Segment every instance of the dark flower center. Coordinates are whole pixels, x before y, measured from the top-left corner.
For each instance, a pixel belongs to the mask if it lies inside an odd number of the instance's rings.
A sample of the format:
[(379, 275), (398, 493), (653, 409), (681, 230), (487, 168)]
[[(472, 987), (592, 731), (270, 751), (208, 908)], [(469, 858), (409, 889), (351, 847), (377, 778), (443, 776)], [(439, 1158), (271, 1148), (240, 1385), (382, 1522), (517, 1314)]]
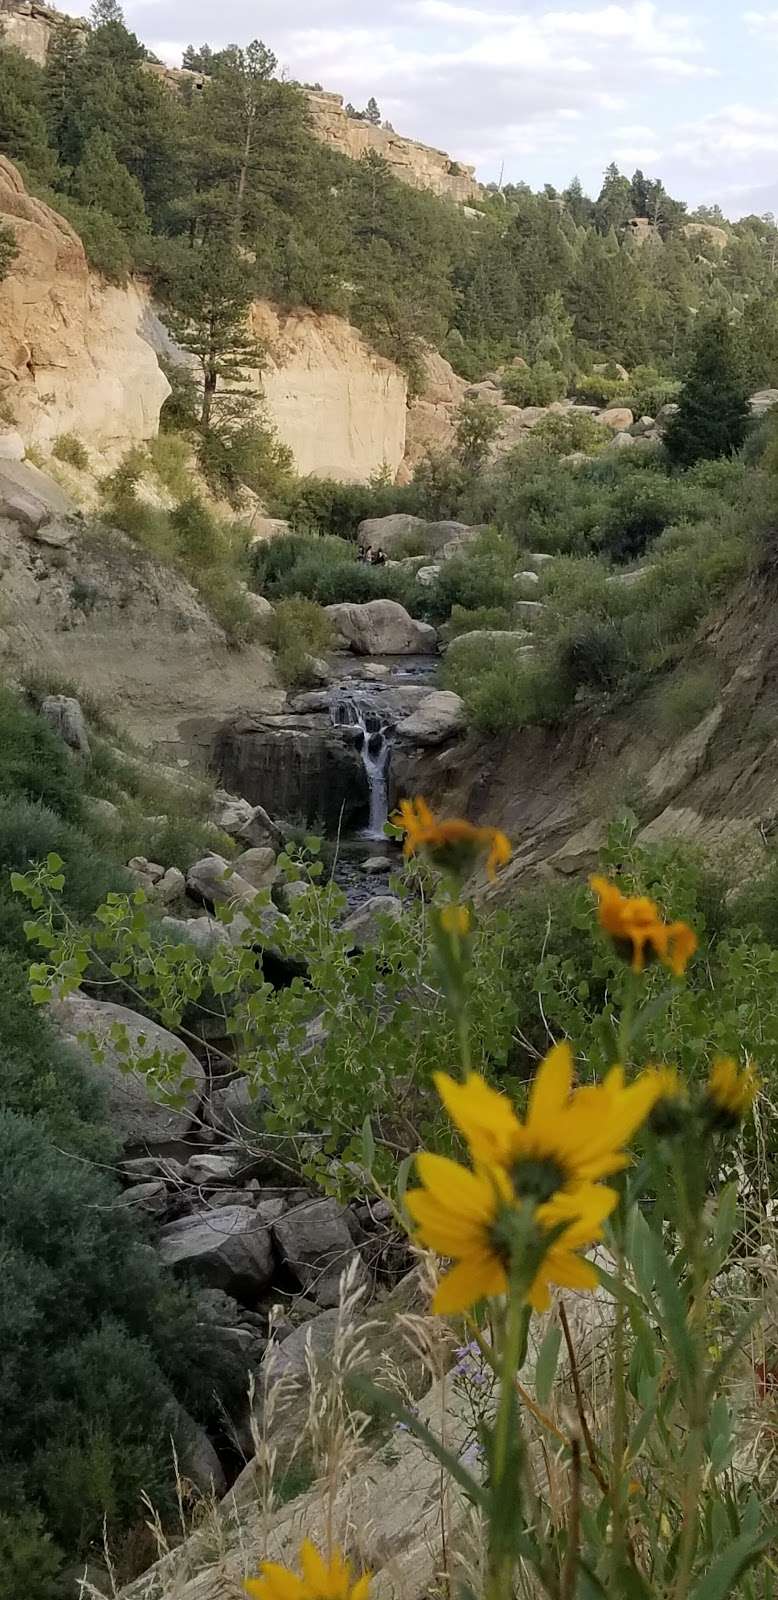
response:
[(520, 1158), (513, 1166), (511, 1174), (516, 1192), (522, 1198), (529, 1198), (541, 1203), (548, 1201), (554, 1193), (563, 1188), (568, 1177), (561, 1164), (554, 1157), (530, 1157)]

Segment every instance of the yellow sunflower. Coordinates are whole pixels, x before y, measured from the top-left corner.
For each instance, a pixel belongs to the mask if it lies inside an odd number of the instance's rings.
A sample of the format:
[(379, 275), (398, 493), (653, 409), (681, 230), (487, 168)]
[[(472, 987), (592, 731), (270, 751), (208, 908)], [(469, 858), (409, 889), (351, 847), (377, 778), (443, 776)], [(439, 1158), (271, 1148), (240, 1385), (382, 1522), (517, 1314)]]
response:
[(677, 976), (681, 977), (697, 947), (697, 939), (692, 929), (681, 920), (665, 924), (655, 903), (647, 897), (625, 897), (613, 882), (601, 876), (592, 876), (590, 886), (599, 899), (598, 914), (601, 927), (611, 938), (618, 953), (629, 962), (634, 972), (641, 973), (649, 962), (657, 958)]
[(354, 1580), (350, 1564), (337, 1549), (325, 1560), (307, 1538), (300, 1548), (299, 1561), (302, 1571), (301, 1577), (279, 1563), (267, 1562), (261, 1564), (259, 1578), (245, 1580), (244, 1587), (253, 1600), (367, 1600), (371, 1575), (367, 1573)]
[[(464, 1312), (480, 1300), (505, 1294), (509, 1288), (510, 1240), (515, 1229), (517, 1198), (507, 1174), (501, 1167), (470, 1170), (445, 1157), (425, 1153), (416, 1159), (422, 1186), (406, 1194), (406, 1205), (417, 1226), (417, 1241), (456, 1263), (440, 1281), (431, 1308), (440, 1315)], [(540, 1231), (538, 1243), (542, 1246), (542, 1234), (565, 1224), (544, 1253), (526, 1298), (535, 1311), (547, 1308), (550, 1283), (582, 1289), (596, 1286), (598, 1279), (593, 1265), (574, 1253), (602, 1238), (602, 1225), (618, 1199), (614, 1192), (601, 1186), (589, 1185), (581, 1187), (575, 1196), (557, 1196), (536, 1210), (535, 1219)]]
[(408, 857), (419, 852), (425, 853), (440, 870), (463, 874), (471, 869), (479, 856), (486, 855), (486, 870), (493, 879), (498, 868), (510, 861), (511, 847), (506, 835), (493, 827), (478, 827), (463, 819), (437, 820), (425, 801), (421, 798), (401, 801), (397, 823), (405, 832), (404, 854)]
[(644, 1072), (632, 1084), (625, 1084), (623, 1069), (614, 1066), (601, 1084), (573, 1089), (573, 1054), (568, 1043), (560, 1043), (550, 1051), (538, 1069), (530, 1093), (526, 1117), (522, 1122), (507, 1097), (490, 1087), (478, 1074), (471, 1074), (463, 1085), (442, 1072), (435, 1075), (435, 1083), (449, 1116), (465, 1137), (474, 1161), (505, 1168), (519, 1198), (532, 1197), (543, 1203), (559, 1192), (572, 1193), (581, 1185), (594, 1183), (628, 1165), (630, 1158), (624, 1147), (646, 1119), (661, 1091), (654, 1074)]
[(657, 1092), (656, 1098), (648, 1119), (648, 1125), (651, 1131), (659, 1137), (669, 1137), (682, 1131), (687, 1123), (689, 1106), (687, 1089), (676, 1068), (664, 1065), (647, 1068), (648, 1073), (652, 1076)]
[(706, 1088), (705, 1101), (710, 1119), (715, 1128), (733, 1128), (745, 1119), (755, 1100), (759, 1089), (759, 1077), (752, 1063), (748, 1062), (742, 1067), (733, 1058), (719, 1058), (712, 1066)]

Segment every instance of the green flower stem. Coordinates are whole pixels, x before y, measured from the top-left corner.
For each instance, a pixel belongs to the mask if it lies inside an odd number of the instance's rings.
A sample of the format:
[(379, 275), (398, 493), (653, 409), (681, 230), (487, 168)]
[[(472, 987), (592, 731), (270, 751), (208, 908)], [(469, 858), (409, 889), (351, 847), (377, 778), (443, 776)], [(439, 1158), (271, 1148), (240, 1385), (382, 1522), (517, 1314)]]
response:
[(700, 1319), (704, 1306), (706, 1279), (702, 1213), (705, 1195), (700, 1169), (688, 1160), (676, 1143), (673, 1156), (673, 1168), (680, 1226), (691, 1278), (690, 1329), (690, 1354), (693, 1362), (686, 1405), (689, 1429), (684, 1467), (684, 1486), (682, 1498), (682, 1522), (673, 1600), (686, 1600), (692, 1579), (694, 1559), (698, 1536), (698, 1510), (703, 1476), (706, 1422), (706, 1393), (705, 1374), (700, 1355)]
[(489, 1600), (513, 1600), (514, 1542), (505, 1526), (506, 1518), (519, 1519), (519, 1497), (524, 1458), (523, 1441), (518, 1417), (516, 1380), (526, 1355), (528, 1329), (531, 1310), (525, 1298), (537, 1271), (539, 1259), (533, 1207), (525, 1206), (519, 1214), (511, 1252), (510, 1285), (500, 1364), (500, 1395), (493, 1437), (491, 1457), (491, 1482), (492, 1510), (489, 1533)]

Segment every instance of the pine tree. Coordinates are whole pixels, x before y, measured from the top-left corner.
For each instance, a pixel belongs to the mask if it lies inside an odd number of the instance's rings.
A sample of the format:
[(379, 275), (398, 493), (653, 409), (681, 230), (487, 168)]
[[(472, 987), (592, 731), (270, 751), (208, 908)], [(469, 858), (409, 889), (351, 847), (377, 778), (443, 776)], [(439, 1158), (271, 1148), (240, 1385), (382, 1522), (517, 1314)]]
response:
[(114, 23), (124, 26), (125, 19), (119, 0), (93, 0), (90, 12), (90, 22), (95, 29)]
[(227, 240), (213, 236), (194, 249), (183, 249), (174, 258), (166, 286), (170, 310), (168, 318), (172, 332), (181, 348), (195, 356), (202, 370), (203, 388), (200, 427), (205, 436), (215, 423), (214, 408), (219, 383), (226, 386), (222, 392), (226, 408), (233, 412), (246, 409), (247, 368), (259, 366), (262, 354), (260, 344), (250, 334), (247, 323), (248, 311), (255, 292), (251, 271), (240, 251)]
[(118, 159), (108, 134), (94, 131), (85, 143), (82, 159), (74, 175), (73, 190), (75, 197), (85, 205), (104, 211), (114, 218), (126, 238), (131, 241), (149, 230), (142, 190), (138, 182)]
[(702, 319), (695, 330), (690, 367), (679, 400), (679, 412), (670, 420), (665, 437), (665, 446), (672, 463), (687, 468), (699, 460), (729, 455), (741, 447), (750, 422), (747, 394), (729, 320), (723, 315)]
[(365, 112), (365, 120), (376, 126), (380, 125), (381, 121), (381, 115), (379, 107), (374, 97), (370, 96)]
[(616, 164), (611, 162), (605, 171), (602, 188), (594, 207), (595, 225), (601, 233), (605, 234), (612, 228), (619, 230), (627, 223), (633, 214), (631, 185), (627, 179), (620, 174)]

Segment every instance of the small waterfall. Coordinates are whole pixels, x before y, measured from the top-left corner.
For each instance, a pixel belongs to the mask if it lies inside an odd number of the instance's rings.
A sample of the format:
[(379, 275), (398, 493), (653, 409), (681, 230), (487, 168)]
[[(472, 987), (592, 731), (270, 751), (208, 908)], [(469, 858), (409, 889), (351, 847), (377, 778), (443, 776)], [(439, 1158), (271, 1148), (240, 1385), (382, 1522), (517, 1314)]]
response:
[(363, 831), (365, 838), (384, 839), (383, 829), (388, 817), (388, 774), (391, 750), (390, 729), (366, 694), (344, 689), (334, 691), (330, 703), (330, 713), (333, 726), (353, 728), (352, 742), (361, 755), (369, 787), (369, 818), (367, 827)]

